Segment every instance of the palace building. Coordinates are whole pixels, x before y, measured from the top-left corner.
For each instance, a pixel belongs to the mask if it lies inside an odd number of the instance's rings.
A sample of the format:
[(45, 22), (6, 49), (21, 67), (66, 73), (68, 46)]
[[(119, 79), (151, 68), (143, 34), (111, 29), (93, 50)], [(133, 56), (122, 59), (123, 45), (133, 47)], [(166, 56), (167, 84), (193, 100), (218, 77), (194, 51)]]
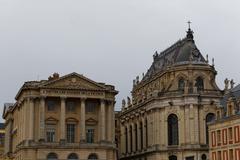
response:
[(233, 85), (229, 91), (226, 87), (226, 93), (222, 101), (221, 102), (222, 107), (217, 110), (216, 115), (216, 119), (214, 122), (210, 122), (209, 124), (210, 152), (210, 160), (240, 160), (240, 85), (239, 85), (234, 88), (233, 89)]
[(116, 160), (115, 129), (115, 114), (114, 110), (115, 96), (118, 92), (115, 90), (114, 86), (95, 82), (77, 73), (72, 73), (61, 77), (56, 72), (46, 80), (25, 82), (15, 97), (17, 103), (11, 104), (5, 104), (4, 109), (3, 118), (6, 120), (5, 125), (5, 154), (9, 158), (15, 160), (87, 160)]
[(126, 101), (122, 100), (122, 110), (119, 114), (120, 132), (120, 152), (119, 156), (121, 160), (205, 160), (209, 159), (209, 151), (208, 128), (207, 123), (212, 121), (215, 117), (216, 110), (221, 107), (220, 103), (223, 93), (216, 84), (215, 79), (217, 72), (214, 66), (214, 58), (210, 65), (207, 55), (205, 59), (194, 42), (193, 31), (189, 28), (185, 38), (178, 41), (170, 47), (160, 53), (156, 52), (153, 56), (153, 63), (141, 80), (138, 76), (133, 82), (132, 98), (128, 97)]

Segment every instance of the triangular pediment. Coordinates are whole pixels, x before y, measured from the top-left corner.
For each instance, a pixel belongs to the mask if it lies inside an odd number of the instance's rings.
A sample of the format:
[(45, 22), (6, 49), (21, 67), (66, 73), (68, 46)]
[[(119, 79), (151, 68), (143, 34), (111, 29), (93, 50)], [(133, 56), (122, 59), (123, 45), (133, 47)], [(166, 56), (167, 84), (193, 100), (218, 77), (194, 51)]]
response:
[(69, 74), (65, 76), (57, 78), (58, 79), (50, 80), (48, 81), (41, 86), (43, 88), (50, 88), (73, 89), (79, 89), (96, 90), (105, 90), (106, 88), (102, 85), (87, 78), (82, 75), (78, 74), (74, 72), (74, 73)]

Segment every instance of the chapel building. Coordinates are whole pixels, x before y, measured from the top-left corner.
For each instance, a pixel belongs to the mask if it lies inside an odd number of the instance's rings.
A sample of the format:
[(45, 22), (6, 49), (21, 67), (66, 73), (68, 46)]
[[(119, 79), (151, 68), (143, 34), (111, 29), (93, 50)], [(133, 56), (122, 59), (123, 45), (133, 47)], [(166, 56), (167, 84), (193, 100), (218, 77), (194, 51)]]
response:
[(220, 101), (223, 95), (222, 91), (217, 86), (215, 80), (217, 73), (214, 66), (214, 60), (210, 65), (208, 58), (204, 58), (194, 41), (193, 32), (189, 27), (185, 38), (177, 42), (159, 54), (156, 52), (153, 56), (153, 63), (141, 80), (137, 77), (133, 82), (132, 99), (128, 97), (127, 102), (123, 99), (122, 104), (122, 110), (119, 114), (120, 128), (120, 150), (119, 156), (121, 160), (205, 160), (209, 159), (209, 151), (208, 128), (207, 123), (215, 119), (215, 112), (220, 106)]
[(89, 160), (116, 160), (115, 129), (115, 114), (114, 110), (115, 96), (118, 92), (115, 90), (114, 86), (96, 82), (91, 80), (84, 76), (77, 73), (72, 73), (61, 77), (56, 72), (46, 80), (25, 82), (16, 95), (16, 103), (12, 104), (6, 104), (4, 108), (3, 118), (5, 119), (5, 155), (12, 160)]

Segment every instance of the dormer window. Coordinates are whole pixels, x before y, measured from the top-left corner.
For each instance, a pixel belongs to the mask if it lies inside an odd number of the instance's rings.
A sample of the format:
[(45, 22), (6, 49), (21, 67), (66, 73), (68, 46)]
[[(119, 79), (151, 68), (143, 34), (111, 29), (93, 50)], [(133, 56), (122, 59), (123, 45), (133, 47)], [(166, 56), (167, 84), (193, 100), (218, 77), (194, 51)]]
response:
[(233, 109), (232, 105), (229, 105), (228, 108), (228, 116), (231, 116), (233, 113)]
[(202, 78), (200, 77), (199, 76), (196, 80), (195, 88), (196, 87), (197, 87), (197, 91), (203, 91), (204, 89), (204, 82)]
[(184, 79), (182, 78), (180, 78), (178, 82), (178, 90), (183, 91), (184, 91), (185, 83)]

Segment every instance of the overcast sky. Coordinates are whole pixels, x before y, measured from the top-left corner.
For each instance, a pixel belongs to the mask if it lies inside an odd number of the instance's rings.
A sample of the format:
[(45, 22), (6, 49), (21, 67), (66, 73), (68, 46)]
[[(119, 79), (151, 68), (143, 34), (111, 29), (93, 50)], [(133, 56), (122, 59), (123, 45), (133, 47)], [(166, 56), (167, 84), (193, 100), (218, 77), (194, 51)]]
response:
[(63, 0), (41, 0), (37, 1), (33, 0), (0, 0), (0, 103), (2, 107), (5, 102), (14, 102), (14, 97), (21, 86), (25, 81), (43, 79), (47, 79), (53, 72), (57, 72), (61, 75), (67, 74), (73, 72), (77, 72), (99, 82), (104, 82), (115, 85), (117, 90), (120, 91), (117, 97), (117, 103), (116, 108), (120, 109), (121, 99), (129, 95), (132, 88), (132, 80), (150, 67), (155, 50), (162, 51), (181, 38), (185, 38), (187, 27), (187, 21), (191, 19), (195, 40), (197, 45), (203, 55), (209, 54), (210, 58), (215, 57), (216, 71), (218, 71), (217, 80), (218, 85), (223, 89), (223, 81), (226, 77), (233, 78), (236, 82), (240, 82), (239, 64), (240, 60), (240, 0), (167, 0)]

